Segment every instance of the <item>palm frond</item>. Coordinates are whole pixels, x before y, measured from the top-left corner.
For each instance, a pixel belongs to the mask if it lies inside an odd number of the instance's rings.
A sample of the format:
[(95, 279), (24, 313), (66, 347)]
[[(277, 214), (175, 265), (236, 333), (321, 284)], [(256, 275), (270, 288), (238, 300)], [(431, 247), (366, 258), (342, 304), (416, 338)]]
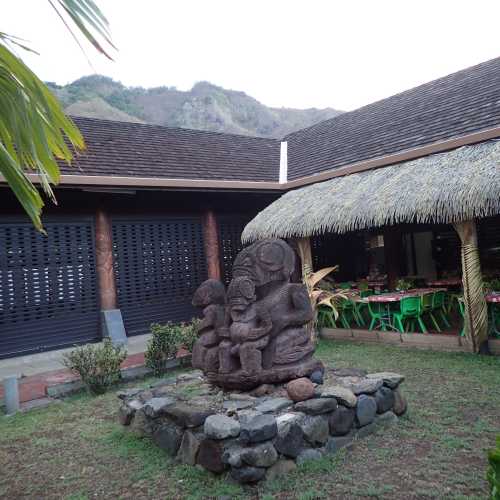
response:
[[(77, 43), (81, 46), (75, 33), (66, 19), (67, 16), (76, 26), (77, 31), (81, 33), (94, 47), (97, 51), (101, 53), (111, 60), (113, 59), (103, 45), (108, 45), (114, 49), (116, 49), (111, 40), (108, 21), (104, 15), (92, 0), (48, 0), (50, 4), (67, 28)], [(103, 39), (105, 43), (99, 42), (99, 37)]]
[(314, 287), (323, 279), (329, 274), (334, 271), (338, 270), (339, 266), (337, 265), (335, 266), (327, 267), (313, 273), (308, 276), (306, 276), (307, 284), (312, 288)]
[(1, 143), (0, 158), (0, 172), (3, 176), (37, 228), (42, 229), (40, 215), (44, 202), (26, 173), (38, 174), (43, 189), (50, 198), (54, 198), (51, 186), (59, 181), (59, 170), (57, 159), (70, 162), (73, 156), (72, 151), (65, 138), (75, 151), (85, 148), (83, 137), (71, 120), (64, 113), (59, 103), (44, 84), (0, 39), (0, 139)]
[[(58, 160), (70, 163), (74, 153), (84, 149), (85, 145), (81, 134), (70, 118), (66, 116), (58, 101), (40, 79), (13, 53), (12, 48), (19, 48), (33, 52), (19, 37), (0, 32), (0, 174), (6, 181), (37, 229), (42, 230), (41, 213), (44, 203), (40, 194), (27, 174), (31, 173), (36, 174), (44, 193), (55, 202), (55, 198), (51, 186), (58, 183), (60, 176)], [(111, 41), (107, 20), (93, 0), (48, 0), (75, 39), (78, 40), (67, 19), (73, 23), (81, 34), (100, 52), (111, 59), (104, 45), (115, 48)], [(99, 37), (105, 42), (100, 42)]]

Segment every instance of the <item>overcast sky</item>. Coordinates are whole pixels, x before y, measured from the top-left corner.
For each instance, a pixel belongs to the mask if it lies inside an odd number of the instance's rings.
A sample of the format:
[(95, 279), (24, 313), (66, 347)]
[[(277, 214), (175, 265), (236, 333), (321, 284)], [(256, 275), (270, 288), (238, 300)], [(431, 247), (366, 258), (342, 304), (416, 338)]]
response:
[(113, 40), (118, 49), (114, 62), (109, 62), (85, 44), (92, 67), (45, 0), (16, 0), (7, 2), (1, 12), (0, 31), (26, 38), (40, 52), (39, 56), (20, 54), (42, 79), (63, 84), (95, 72), (107, 75), (127, 85), (150, 87), (164, 85), (186, 90), (199, 80), (206, 80), (223, 87), (244, 91), (267, 105), (303, 108), (328, 106), (344, 110), (350, 110), (455, 71), (500, 55), (500, 0), (349, 0), (261, 0), (96, 0), (110, 21)]

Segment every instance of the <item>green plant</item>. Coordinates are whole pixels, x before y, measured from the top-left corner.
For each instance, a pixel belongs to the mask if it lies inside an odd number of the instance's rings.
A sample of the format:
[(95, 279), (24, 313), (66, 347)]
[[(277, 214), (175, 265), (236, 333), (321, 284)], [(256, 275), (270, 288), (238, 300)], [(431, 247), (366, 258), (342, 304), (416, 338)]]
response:
[(500, 434), (496, 439), (496, 448), (489, 451), (488, 456), (489, 467), (487, 473), (487, 479), (490, 484), (490, 496), (491, 500), (500, 500)]
[(483, 277), (483, 288), (485, 293), (497, 292), (500, 291), (500, 279), (498, 278), (491, 279), (487, 281)]
[(401, 278), (397, 281), (396, 286), (396, 290), (401, 291), (406, 291), (414, 287), (414, 283), (413, 280), (402, 278)]
[[(312, 308), (314, 312), (314, 322), (313, 324), (317, 326), (318, 311), (319, 306), (325, 306), (331, 309), (336, 322), (339, 316), (339, 306), (342, 300), (347, 298), (346, 294), (323, 289), (318, 286), (323, 282), (325, 277), (332, 272), (338, 270), (338, 266), (330, 267), (324, 268), (315, 272), (308, 272), (304, 278), (304, 282), (307, 288)], [(311, 333), (311, 335), (314, 335), (314, 327)]]
[(150, 327), (152, 338), (148, 341), (147, 349), (145, 354), (146, 366), (152, 369), (155, 375), (161, 375), (165, 368), (166, 362), (175, 357), (180, 348), (184, 348), (191, 351), (197, 338), (197, 324), (199, 320), (194, 320), (190, 323), (185, 323), (175, 324), (169, 323), (163, 324), (153, 323)]
[(183, 337), (181, 346), (188, 350), (190, 352), (192, 352), (194, 344), (198, 338), (198, 334), (197, 333), (199, 324), (201, 320), (197, 318), (193, 318), (191, 322), (183, 325)]
[(358, 284), (358, 289), (363, 292), (368, 291), (370, 288), (367, 280), (360, 280)]
[(121, 377), (120, 366), (127, 356), (125, 348), (113, 345), (109, 338), (105, 338), (102, 344), (94, 345), (86, 345), (75, 349), (63, 356), (63, 363), (66, 367), (79, 374), (88, 391), (93, 394), (103, 394), (109, 386), (119, 381)]

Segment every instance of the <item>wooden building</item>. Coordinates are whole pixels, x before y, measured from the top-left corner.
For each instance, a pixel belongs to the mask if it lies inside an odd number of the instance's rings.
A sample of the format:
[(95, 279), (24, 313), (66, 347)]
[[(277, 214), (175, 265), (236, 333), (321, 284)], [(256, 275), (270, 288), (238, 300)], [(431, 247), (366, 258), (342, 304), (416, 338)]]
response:
[[(457, 205), (468, 208), (453, 219), (398, 217), (397, 210), (381, 203), (385, 187), (406, 168), (413, 168), (406, 184), (399, 182), (409, 197), (418, 189), (421, 203), (425, 205), (425, 185), (417, 182), (421, 158), (429, 171), (449, 168), (449, 164), (434, 164), (430, 159), (476, 146), (496, 151), (495, 139), (500, 137), (500, 57), (317, 124), (278, 140), (83, 118), (74, 118), (86, 139), (87, 149), (71, 167), (63, 166), (61, 183), (57, 190), (58, 207), (48, 205), (43, 218), (47, 236), (37, 234), (6, 187), (0, 187), (0, 357), (9, 357), (98, 340), (102, 337), (102, 311), (120, 309), (127, 336), (147, 333), (150, 323), (188, 320), (195, 314), (190, 304), (192, 292), (206, 277), (220, 277), (228, 283), (232, 261), (241, 246), (241, 233), (247, 222), (262, 212), (247, 229), (248, 240), (263, 236), (307, 236), (326, 232), (345, 220), (350, 241), (344, 240), (345, 260), (362, 273), (365, 238), (352, 230), (395, 224), (434, 224), (489, 217), (499, 214), (500, 165), (488, 163), (487, 182), (476, 182), (475, 199), (480, 201), (471, 208), (466, 190), (457, 193)], [(372, 217), (374, 224), (357, 225), (350, 194), (354, 193), (367, 219)], [(318, 263), (331, 249), (322, 238), (313, 243), (313, 257)], [(331, 211), (332, 224), (326, 227), (316, 214), (318, 207)], [(453, 198), (441, 198), (434, 193), (442, 215), (454, 204)], [(366, 198), (357, 186), (359, 174), (373, 177), (364, 184)], [(415, 264), (410, 238), (403, 261)], [(471, 170), (459, 179), (484, 175), (480, 170)], [(309, 231), (301, 231), (309, 220), (320, 224)], [(295, 193), (316, 189), (311, 198)], [(489, 219), (494, 231), (498, 226), (498, 219)], [(378, 203), (376, 209), (371, 214), (369, 203)], [(338, 187), (343, 197), (332, 195)]]

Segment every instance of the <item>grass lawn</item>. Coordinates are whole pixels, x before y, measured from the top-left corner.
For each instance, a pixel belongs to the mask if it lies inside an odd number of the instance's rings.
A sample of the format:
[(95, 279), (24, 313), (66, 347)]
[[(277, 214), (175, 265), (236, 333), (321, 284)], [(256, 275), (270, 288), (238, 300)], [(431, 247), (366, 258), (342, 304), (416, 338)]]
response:
[(306, 464), (285, 478), (256, 487), (243, 488), (214, 477), (205, 471), (176, 464), (146, 439), (136, 438), (117, 423), (118, 402), (114, 392), (95, 398), (84, 395), (75, 396), (49, 408), (10, 418), (0, 417), (0, 498), (64, 498), (69, 499), (112, 498), (161, 498), (165, 499), (210, 498), (226, 495), (231, 498), (289, 499), (344, 498), (487, 498), (488, 486), (485, 480), (486, 463), (485, 452), (494, 445), (494, 436), (500, 432), (500, 358), (418, 351), (385, 346), (322, 341), (317, 354), (327, 365), (339, 367), (363, 367), (372, 371), (389, 370), (405, 374), (407, 378), (402, 387), (409, 401), (409, 413), (397, 425), (357, 442), (352, 451)]

